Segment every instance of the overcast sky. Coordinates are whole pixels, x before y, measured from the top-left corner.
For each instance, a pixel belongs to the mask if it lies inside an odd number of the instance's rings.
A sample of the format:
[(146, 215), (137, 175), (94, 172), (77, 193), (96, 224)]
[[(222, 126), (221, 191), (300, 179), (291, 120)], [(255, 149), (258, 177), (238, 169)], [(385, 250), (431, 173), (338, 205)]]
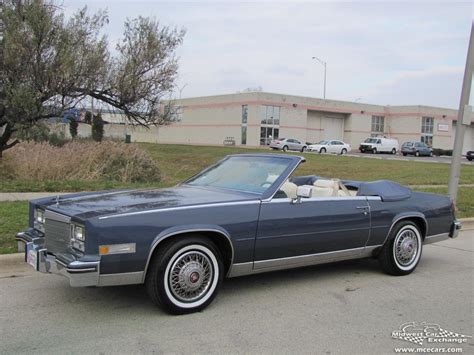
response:
[(427, 105), (458, 108), (473, 9), (472, 2), (390, 2), (386, 1), (358, 2), (303, 2), (297, 1), (277, 2), (204, 2), (198, 1), (184, 2), (81, 0), (64, 0), (65, 14), (70, 14), (86, 4), (91, 12), (108, 8), (110, 22), (106, 29), (110, 40), (115, 41), (121, 37), (124, 19), (140, 16), (155, 16), (164, 25), (183, 27), (187, 30), (184, 43), (178, 52), (180, 63), (178, 87), (182, 87), (182, 97), (200, 96), (233, 93), (252, 87), (261, 87), (264, 91), (316, 97), (323, 97), (323, 67), (311, 58), (316, 56), (327, 62), (327, 98), (379, 104), (402, 105)]

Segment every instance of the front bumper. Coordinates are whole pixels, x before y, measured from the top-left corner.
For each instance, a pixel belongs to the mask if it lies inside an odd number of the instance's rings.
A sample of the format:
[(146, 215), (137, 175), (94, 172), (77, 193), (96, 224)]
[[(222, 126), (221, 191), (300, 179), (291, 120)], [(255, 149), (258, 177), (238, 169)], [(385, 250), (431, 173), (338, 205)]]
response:
[(58, 258), (54, 255), (44, 248), (44, 236), (35, 230), (31, 229), (16, 235), (17, 242), (19, 251), (24, 251), (25, 255), (25, 261), (38, 271), (44, 273), (51, 273), (61, 275), (67, 277), (71, 286), (76, 287), (95, 286), (99, 285), (100, 271), (100, 260), (83, 261), (72, 258), (66, 261)]

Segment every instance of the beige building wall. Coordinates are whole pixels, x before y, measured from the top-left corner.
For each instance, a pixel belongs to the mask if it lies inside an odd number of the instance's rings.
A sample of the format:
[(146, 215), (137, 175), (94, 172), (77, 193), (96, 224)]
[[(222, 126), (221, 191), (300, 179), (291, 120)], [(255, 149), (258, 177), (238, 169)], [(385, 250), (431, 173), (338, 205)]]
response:
[[(124, 118), (116, 113), (103, 113), (102, 117), (112, 123), (105, 126), (106, 135), (123, 138), (126, 132), (132, 135), (132, 141), (185, 144), (197, 144), (222, 145), (226, 137), (231, 137), (238, 146), (242, 143), (242, 105), (248, 105), (246, 146), (260, 146), (263, 106), (280, 106), (279, 137), (295, 138), (305, 142), (315, 142), (325, 139), (342, 139), (357, 149), (360, 143), (372, 134), (372, 116), (384, 116), (384, 136), (398, 139), (400, 144), (409, 140), (420, 140), (421, 136), (422, 116), (434, 117), (433, 138), (433, 148), (452, 149), (457, 110), (423, 106), (388, 106), (367, 104), (261, 92), (251, 92), (176, 100), (174, 103), (181, 113), (172, 124), (148, 129), (117, 123), (125, 122)], [(474, 149), (473, 128), (472, 123), (465, 138), (464, 151)], [(90, 128), (86, 125), (80, 125), (80, 135), (90, 135)]]

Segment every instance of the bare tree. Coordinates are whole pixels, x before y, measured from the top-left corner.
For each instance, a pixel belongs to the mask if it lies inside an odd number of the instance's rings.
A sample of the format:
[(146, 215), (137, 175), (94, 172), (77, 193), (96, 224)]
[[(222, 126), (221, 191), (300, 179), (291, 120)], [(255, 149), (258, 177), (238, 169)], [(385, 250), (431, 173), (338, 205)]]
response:
[(45, 118), (56, 117), (88, 98), (92, 98), (123, 112), (131, 122), (145, 126), (164, 124), (170, 120), (173, 112), (170, 103), (163, 105), (164, 100), (170, 97), (173, 90), (178, 68), (176, 49), (182, 43), (185, 31), (162, 26), (156, 19), (141, 17), (126, 21), (123, 37), (116, 45), (115, 51), (111, 51), (108, 39), (102, 32), (109, 19), (105, 11), (90, 15), (85, 7), (69, 19), (65, 19), (61, 7), (52, 2), (37, 0), (5, 0), (2, 5), (0, 28), (0, 59), (2, 63), (0, 70), (0, 154), (18, 143), (17, 134), (23, 130), (28, 130)]

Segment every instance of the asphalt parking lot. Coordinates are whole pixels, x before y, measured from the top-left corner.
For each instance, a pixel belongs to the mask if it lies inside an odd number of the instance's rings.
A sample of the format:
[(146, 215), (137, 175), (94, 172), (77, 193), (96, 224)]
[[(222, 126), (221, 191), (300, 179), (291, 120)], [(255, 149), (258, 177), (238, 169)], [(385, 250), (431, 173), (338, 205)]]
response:
[[(462, 232), (459, 238), (425, 246), (421, 263), (413, 274), (403, 277), (394, 277), (383, 274), (375, 260), (359, 260), (226, 280), (220, 293), (212, 305), (202, 312), (183, 316), (168, 316), (150, 302), (141, 286), (98, 288), (70, 288), (66, 280), (59, 276), (36, 273), (22, 262), (20, 255), (0, 257), (0, 340), (0, 353), (102, 353), (268, 353), (377, 354), (394, 353), (394, 348), (417, 346), (402, 340), (391, 338), (391, 334), (403, 323), (411, 321), (437, 323), (443, 328), (466, 335), (473, 335), (473, 276), (474, 230)], [(474, 353), (474, 344), (471, 337), (468, 343), (462, 346), (464, 353)]]

